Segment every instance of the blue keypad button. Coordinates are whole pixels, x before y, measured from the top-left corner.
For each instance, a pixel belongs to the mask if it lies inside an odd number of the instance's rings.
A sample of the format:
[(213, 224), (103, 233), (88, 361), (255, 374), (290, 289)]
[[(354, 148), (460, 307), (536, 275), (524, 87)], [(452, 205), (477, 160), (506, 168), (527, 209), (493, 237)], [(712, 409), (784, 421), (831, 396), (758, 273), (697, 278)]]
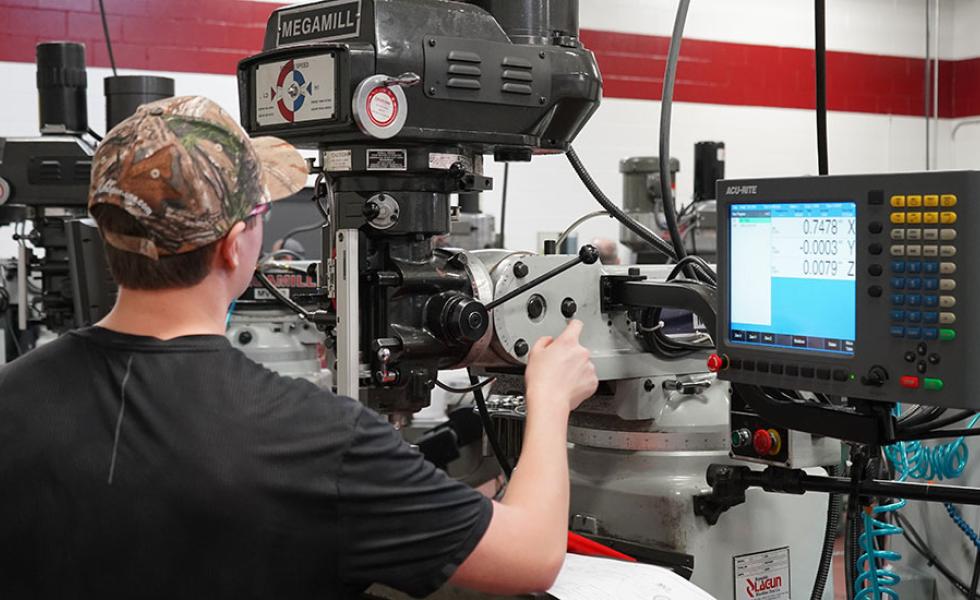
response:
[(891, 301), (892, 305), (897, 306), (902, 306), (905, 302), (905, 295), (896, 293), (891, 295)]
[(901, 277), (892, 277), (891, 280), (891, 286), (895, 289), (905, 289), (905, 279)]
[(907, 327), (906, 330), (906, 337), (912, 339), (919, 339), (922, 334), (921, 328), (917, 327)]
[(925, 290), (930, 291), (935, 291), (939, 289), (939, 283), (937, 278), (924, 278), (923, 282), (923, 286)]
[(906, 314), (906, 319), (911, 322), (918, 322), (922, 320), (922, 315), (920, 311), (908, 311)]
[(939, 303), (938, 296), (932, 295), (925, 295), (924, 298), (924, 306), (932, 308), (938, 307)]
[(906, 269), (906, 265), (904, 261), (897, 260), (891, 262), (891, 269), (893, 273), (904, 273)]
[(908, 272), (914, 274), (922, 272), (922, 263), (919, 261), (910, 261), (908, 264)]
[(924, 273), (929, 274), (939, 274), (939, 261), (925, 261), (923, 265), (923, 269)]
[(923, 322), (927, 324), (938, 324), (938, 312), (934, 312), (930, 311), (931, 312), (924, 312), (922, 316), (923, 316)]
[(904, 321), (905, 317), (905, 311), (899, 310), (892, 310), (890, 314), (891, 314), (891, 320), (895, 322), (900, 322)]
[(914, 290), (921, 289), (922, 285), (922, 279), (918, 277), (911, 277), (907, 279), (906, 285), (908, 289), (912, 289)]
[(938, 328), (923, 328), (923, 335), (924, 339), (929, 340), (934, 340), (938, 339)]
[(901, 326), (891, 326), (891, 335), (894, 337), (904, 337), (905, 333), (905, 328)]
[(922, 304), (922, 296), (919, 294), (908, 294), (906, 297), (908, 305), (913, 306), (918, 306)]

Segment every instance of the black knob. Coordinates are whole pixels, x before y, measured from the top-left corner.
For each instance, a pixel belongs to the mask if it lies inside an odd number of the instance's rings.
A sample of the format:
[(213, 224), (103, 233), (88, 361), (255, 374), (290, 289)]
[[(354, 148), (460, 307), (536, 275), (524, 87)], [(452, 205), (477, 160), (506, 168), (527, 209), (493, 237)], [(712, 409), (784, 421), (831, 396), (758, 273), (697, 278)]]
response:
[(513, 271), (514, 275), (518, 278), (523, 278), (527, 276), (529, 272), (529, 270), (526, 264), (520, 261), (515, 263), (513, 267)]
[(869, 274), (873, 276), (880, 276), (884, 270), (880, 264), (873, 264), (868, 266), (868, 270)]
[(529, 351), (529, 346), (526, 340), (520, 338), (514, 345), (514, 352), (518, 357), (522, 357), (526, 355)]
[(380, 207), (377, 202), (369, 201), (363, 207), (362, 212), (364, 217), (369, 221), (370, 221), (378, 217), (380, 213)]
[(882, 223), (875, 221), (870, 223), (868, 228), (870, 233), (874, 234), (878, 234), (882, 232), (883, 228)]
[(538, 294), (534, 294), (528, 301), (527, 306), (527, 314), (530, 319), (538, 319), (544, 314), (546, 306), (544, 298)]
[(594, 246), (589, 244), (582, 247), (579, 251), (579, 257), (583, 263), (589, 265), (593, 264), (599, 260), (599, 250)]
[(489, 315), (484, 305), (480, 302), (468, 297), (460, 296), (449, 308), (446, 325), (446, 331), (458, 342), (475, 342), (482, 338), (489, 326)]
[(882, 366), (876, 365), (871, 367), (866, 375), (861, 380), (861, 384), (873, 387), (881, 387), (889, 378), (887, 371)]
[(238, 336), (238, 342), (242, 345), (247, 345), (253, 340), (253, 336), (251, 332), (247, 331), (241, 331)]
[(570, 298), (565, 298), (561, 304), (561, 312), (564, 317), (568, 319), (572, 318), (577, 311), (577, 305), (574, 299)]
[(883, 250), (883, 246), (879, 243), (875, 242), (870, 244), (868, 248), (869, 253), (873, 255), (880, 255)]
[(869, 296), (877, 298), (882, 296), (883, 290), (881, 286), (875, 285), (871, 285), (873, 286), (869, 286), (868, 291)]

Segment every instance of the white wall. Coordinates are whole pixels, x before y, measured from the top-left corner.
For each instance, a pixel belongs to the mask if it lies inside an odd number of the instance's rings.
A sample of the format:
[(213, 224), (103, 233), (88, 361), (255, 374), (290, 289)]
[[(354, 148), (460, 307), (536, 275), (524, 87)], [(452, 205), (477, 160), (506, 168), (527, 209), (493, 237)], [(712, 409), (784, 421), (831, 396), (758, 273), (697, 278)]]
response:
[[(693, 143), (703, 140), (726, 141), (728, 178), (815, 173), (816, 169), (814, 116), (811, 111), (678, 103), (674, 109), (671, 153), (682, 161), (677, 191), (684, 202), (693, 192)], [(529, 164), (512, 164), (507, 228), (508, 247), (533, 249), (538, 231), (562, 230), (575, 216), (595, 209), (595, 205), (562, 156), (536, 158)], [(813, 41), (812, 6), (811, 0), (699, 0), (692, 4), (685, 32), (689, 37), (755, 44), (811, 48)], [(925, 129), (922, 119), (850, 113), (829, 114), (830, 162), (831, 172), (859, 172), (923, 169)], [(828, 49), (908, 56), (924, 55), (925, 0), (828, 0)], [(605, 192), (616, 200), (620, 195), (619, 160), (627, 156), (656, 155), (659, 102), (606, 98), (574, 145)], [(581, 0), (581, 27), (658, 35), (670, 35), (676, 0)], [(35, 135), (37, 114), (33, 64), (0, 63), (0, 136)], [(975, 35), (974, 23), (980, 23), (980, 2), (973, 0), (941, 0), (943, 56), (980, 56), (980, 36)], [(237, 115), (237, 89), (233, 76), (164, 73), (176, 79), (177, 94), (203, 94), (212, 98)], [(942, 123), (940, 131), (939, 165), (945, 167), (975, 166), (980, 155), (980, 126), (967, 126), (958, 132), (955, 146), (948, 141), (952, 123)], [(96, 131), (105, 130), (101, 80), (110, 71), (93, 67), (89, 74), (89, 120)], [(618, 238), (618, 227), (604, 218), (584, 225), (579, 234), (580, 241), (596, 236)], [(484, 210), (498, 214), (503, 169), (491, 163), (496, 190), (485, 195)], [(0, 231), (0, 257), (14, 254), (9, 233)]]

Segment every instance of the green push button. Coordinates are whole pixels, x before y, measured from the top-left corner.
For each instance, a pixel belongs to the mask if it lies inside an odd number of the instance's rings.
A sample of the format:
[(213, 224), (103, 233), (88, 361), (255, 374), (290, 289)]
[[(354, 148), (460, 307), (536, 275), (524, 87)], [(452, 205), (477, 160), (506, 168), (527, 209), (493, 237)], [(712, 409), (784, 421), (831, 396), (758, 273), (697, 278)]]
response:
[(955, 330), (949, 329), (940, 329), (939, 334), (939, 339), (942, 341), (951, 341), (956, 338), (956, 334)]
[(923, 388), (927, 390), (934, 391), (941, 391), (943, 388), (943, 380), (936, 378), (923, 378)]

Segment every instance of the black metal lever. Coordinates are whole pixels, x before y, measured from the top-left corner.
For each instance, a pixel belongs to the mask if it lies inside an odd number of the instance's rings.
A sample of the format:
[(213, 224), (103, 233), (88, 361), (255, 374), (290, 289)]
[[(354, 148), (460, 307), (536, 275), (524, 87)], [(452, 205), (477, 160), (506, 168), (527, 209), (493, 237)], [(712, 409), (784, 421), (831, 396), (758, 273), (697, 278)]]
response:
[(527, 283), (509, 292), (485, 305), (486, 310), (489, 311), (543, 283), (579, 264), (594, 264), (599, 258), (599, 252), (593, 245), (585, 245), (580, 249), (577, 257), (533, 279)]

